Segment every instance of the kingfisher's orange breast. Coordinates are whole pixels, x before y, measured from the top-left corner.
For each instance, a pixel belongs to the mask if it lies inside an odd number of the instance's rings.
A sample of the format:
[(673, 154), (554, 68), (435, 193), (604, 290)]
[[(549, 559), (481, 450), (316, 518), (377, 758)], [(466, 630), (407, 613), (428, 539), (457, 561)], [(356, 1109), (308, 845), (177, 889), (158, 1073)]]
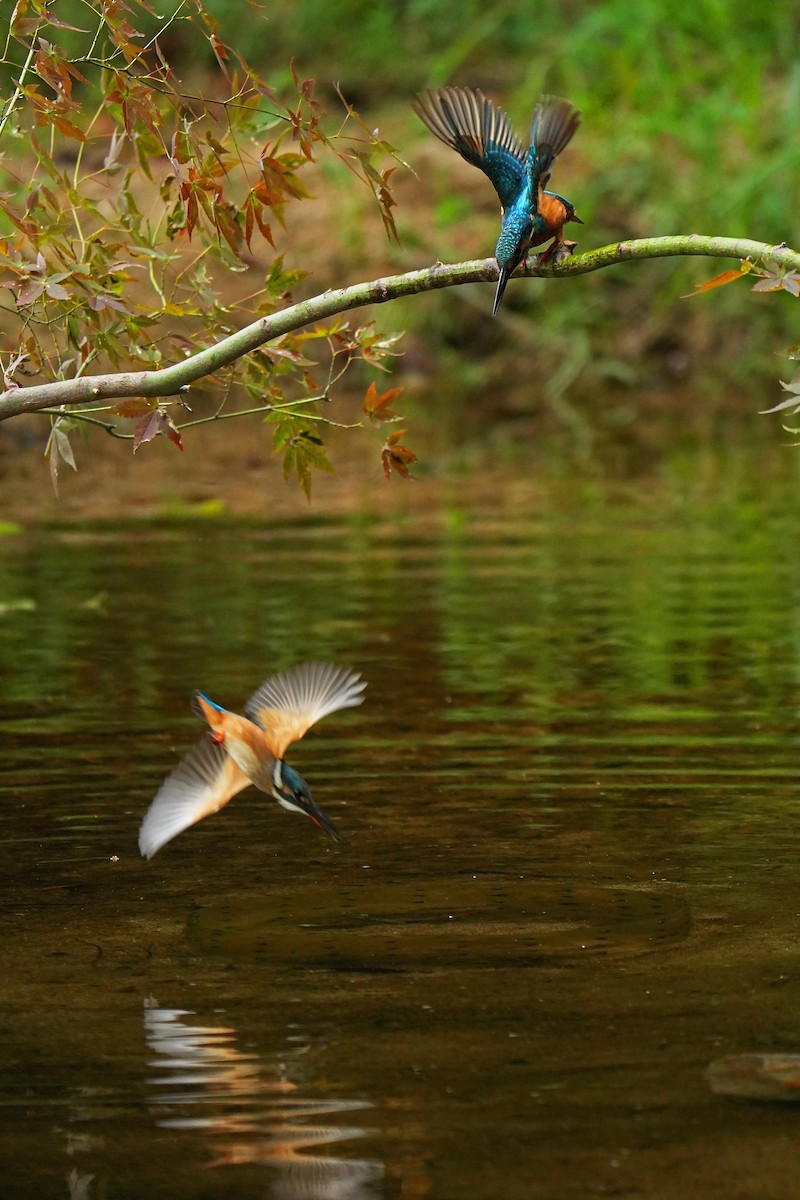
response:
[(540, 245), (549, 238), (559, 234), (561, 229), (566, 221), (568, 213), (565, 204), (557, 197), (541, 192), (538, 201), (538, 212), (547, 227), (547, 232), (533, 239), (532, 245)]

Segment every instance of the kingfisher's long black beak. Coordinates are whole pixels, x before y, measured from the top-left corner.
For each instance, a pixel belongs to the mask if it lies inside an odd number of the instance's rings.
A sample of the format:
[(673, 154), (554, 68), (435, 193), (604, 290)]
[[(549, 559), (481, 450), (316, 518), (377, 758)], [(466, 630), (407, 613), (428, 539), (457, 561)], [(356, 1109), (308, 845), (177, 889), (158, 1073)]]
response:
[(496, 315), (499, 309), (507, 283), (513, 272), (506, 267), (499, 267), (499, 276), (494, 301), (492, 313)]
[(581, 218), (579, 218), (574, 212), (567, 220), (583, 225), (584, 223)]
[(341, 841), (341, 836), (334, 825), (318, 807), (312, 800), (305, 805), (304, 810), (313, 822), (335, 841)]

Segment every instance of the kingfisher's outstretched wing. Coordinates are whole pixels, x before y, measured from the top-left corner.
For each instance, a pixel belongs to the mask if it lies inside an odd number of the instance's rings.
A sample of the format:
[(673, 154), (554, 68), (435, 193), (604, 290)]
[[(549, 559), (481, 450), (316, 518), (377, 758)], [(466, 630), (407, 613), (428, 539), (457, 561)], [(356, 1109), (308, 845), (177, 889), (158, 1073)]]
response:
[(139, 833), (139, 846), (141, 854), (149, 859), (169, 840), (204, 817), (220, 809), (236, 794), (251, 782), (226, 752), (223, 746), (206, 735), (188, 753), (162, 784), (146, 814)]
[(492, 182), (504, 209), (511, 205), (525, 185), (527, 153), (514, 132), (505, 113), (495, 107), (481, 92), (463, 88), (447, 87), (418, 95), (411, 106), (423, 122), (439, 139), (457, 151), (466, 161), (482, 170)]
[(532, 197), (537, 198), (540, 190), (546, 187), (554, 161), (563, 151), (575, 133), (580, 123), (580, 112), (574, 109), (570, 102), (550, 96), (541, 96), (538, 102), (532, 118), (527, 166)]
[(277, 759), (282, 759), (289, 745), (302, 737), (310, 727), (325, 716), (337, 710), (362, 704), (366, 683), (360, 680), (360, 675), (338, 666), (322, 663), (301, 663), (268, 679), (249, 699), (245, 707), (245, 714), (265, 730), (271, 751)]

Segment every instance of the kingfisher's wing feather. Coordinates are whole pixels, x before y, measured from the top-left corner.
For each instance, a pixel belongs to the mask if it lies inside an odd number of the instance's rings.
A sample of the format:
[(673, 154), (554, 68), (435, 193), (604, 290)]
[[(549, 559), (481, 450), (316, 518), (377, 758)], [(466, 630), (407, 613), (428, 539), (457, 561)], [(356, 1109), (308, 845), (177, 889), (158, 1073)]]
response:
[(249, 699), (245, 707), (245, 714), (265, 730), (272, 751), (277, 758), (283, 758), (289, 745), (302, 737), (313, 724), (332, 712), (361, 704), (366, 683), (360, 679), (360, 675), (340, 666), (323, 663), (301, 663), (268, 679)]
[(446, 87), (418, 95), (412, 106), (425, 125), (442, 141), (453, 148), (468, 162), (482, 170), (492, 182), (504, 209), (514, 202), (526, 182), (526, 153), (503, 110), (497, 108), (479, 91), (464, 88)]
[(527, 166), (532, 196), (538, 196), (540, 189), (546, 188), (554, 161), (567, 146), (580, 124), (580, 113), (568, 101), (550, 96), (541, 96), (533, 115), (530, 134), (530, 147)]
[(236, 794), (251, 782), (226, 752), (223, 745), (216, 743), (206, 734), (188, 753), (162, 784), (146, 814), (139, 833), (139, 847), (142, 855), (149, 859), (168, 841), (204, 817), (220, 809)]

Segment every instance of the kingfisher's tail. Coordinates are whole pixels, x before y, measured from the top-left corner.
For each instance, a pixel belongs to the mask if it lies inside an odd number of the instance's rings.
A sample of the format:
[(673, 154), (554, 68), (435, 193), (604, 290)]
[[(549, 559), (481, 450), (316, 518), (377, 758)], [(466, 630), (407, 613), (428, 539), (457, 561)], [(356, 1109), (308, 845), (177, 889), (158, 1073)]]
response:
[(220, 713), (227, 712), (224, 708), (211, 700), (200, 691), (196, 691), (191, 702), (191, 710), (195, 715), (206, 718), (207, 714), (204, 705)]

